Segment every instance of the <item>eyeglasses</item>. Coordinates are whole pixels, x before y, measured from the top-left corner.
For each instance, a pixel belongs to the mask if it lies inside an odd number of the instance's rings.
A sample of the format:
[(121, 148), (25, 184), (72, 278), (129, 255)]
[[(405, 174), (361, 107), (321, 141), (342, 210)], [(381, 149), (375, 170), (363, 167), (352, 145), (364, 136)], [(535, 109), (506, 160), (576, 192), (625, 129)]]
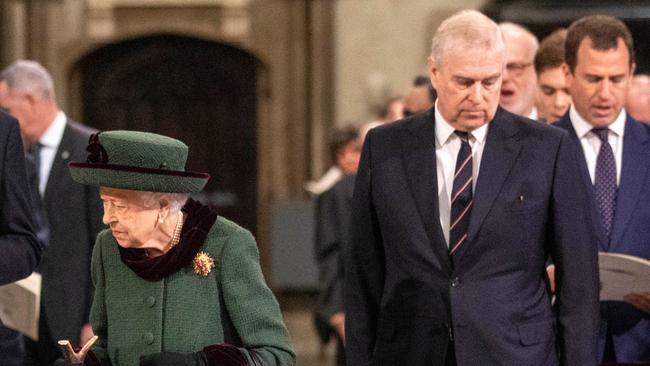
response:
[(524, 70), (533, 65), (532, 61), (527, 63), (516, 62), (506, 63), (506, 70), (510, 73), (514, 75), (521, 75), (524, 71)]

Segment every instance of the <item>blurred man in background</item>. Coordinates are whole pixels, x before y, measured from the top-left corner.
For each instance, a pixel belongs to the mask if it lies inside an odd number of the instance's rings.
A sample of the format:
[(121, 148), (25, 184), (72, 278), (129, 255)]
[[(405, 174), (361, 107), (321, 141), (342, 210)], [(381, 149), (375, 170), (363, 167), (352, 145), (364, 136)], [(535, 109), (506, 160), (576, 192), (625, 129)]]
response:
[(404, 117), (405, 117), (428, 110), (432, 107), (436, 99), (436, 92), (431, 83), (429, 78), (425, 76), (418, 76), (414, 79), (412, 87), (408, 94), (403, 99)]
[(345, 366), (345, 351), (344, 347), (345, 331), (345, 318), (343, 298), (344, 267), (343, 258), (344, 247), (349, 244), (349, 226), (351, 211), (351, 203), (355, 177), (360, 157), (360, 143), (358, 130), (350, 125), (334, 131), (331, 141), (332, 155), (343, 173), (342, 178), (329, 189), (317, 197), (316, 205), (316, 241), (315, 254), (318, 267), (319, 289), (318, 307), (316, 311), (316, 325), (323, 340), (327, 341), (329, 334), (333, 333), (337, 340), (337, 366)]
[(503, 80), (500, 97), (500, 105), (509, 112), (535, 120), (538, 120), (537, 111), (535, 107), (536, 83), (536, 77), (533, 65), (534, 58), (538, 47), (538, 40), (532, 33), (525, 28), (517, 24), (507, 22), (498, 24), (503, 35), (506, 47), (506, 71), (503, 76)]
[(650, 123), (650, 75), (638, 74), (633, 77), (629, 90), (626, 106), (627, 112), (634, 118), (646, 123)]
[(562, 66), (564, 62), (564, 45), (567, 33), (566, 29), (558, 29), (543, 39), (535, 56), (534, 63), (537, 79), (536, 105), (538, 113), (538, 120), (549, 123), (555, 123), (567, 112), (571, 102), (571, 97), (566, 85), (565, 75)]
[(0, 73), (0, 105), (19, 121), (23, 138), (28, 146), (27, 151), (34, 158), (39, 174), (39, 192), (43, 199), (50, 228), (50, 240), (38, 270), (42, 275), (41, 312), (38, 341), (25, 338), (26, 365), (49, 365), (61, 356), (56, 341), (60, 339), (67, 339), (77, 346), (93, 336), (88, 319), (93, 292), (90, 276), (90, 259), (96, 235), (102, 227), (102, 205), (96, 188), (74, 184), (68, 172), (67, 164), (70, 159), (84, 161), (87, 155), (86, 149), (91, 130), (71, 120), (59, 109), (55, 99), (54, 87), (50, 74), (38, 62), (21, 60), (13, 63)]

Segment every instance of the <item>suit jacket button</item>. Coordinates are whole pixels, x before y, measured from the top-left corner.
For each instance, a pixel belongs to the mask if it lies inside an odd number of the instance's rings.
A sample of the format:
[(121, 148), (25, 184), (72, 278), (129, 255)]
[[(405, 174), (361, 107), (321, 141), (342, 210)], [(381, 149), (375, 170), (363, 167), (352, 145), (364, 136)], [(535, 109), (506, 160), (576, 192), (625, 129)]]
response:
[(150, 345), (154, 343), (154, 337), (152, 333), (151, 332), (147, 332), (143, 334), (143, 339), (146, 344)]
[(156, 301), (154, 297), (152, 296), (150, 296), (146, 298), (146, 304), (148, 307), (152, 307), (154, 306)]
[(457, 277), (455, 277), (451, 279), (450, 282), (451, 287), (457, 287), (460, 283), (460, 279)]

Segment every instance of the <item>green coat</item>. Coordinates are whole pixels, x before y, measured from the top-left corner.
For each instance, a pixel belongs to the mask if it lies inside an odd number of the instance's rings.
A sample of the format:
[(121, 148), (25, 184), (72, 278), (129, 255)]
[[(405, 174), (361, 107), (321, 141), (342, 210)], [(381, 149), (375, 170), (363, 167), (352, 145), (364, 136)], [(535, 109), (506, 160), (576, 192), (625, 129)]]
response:
[(265, 366), (289, 366), (295, 364), (295, 355), (291, 347), (287, 330), (283, 322), (278, 303), (264, 281), (259, 264), (259, 255), (255, 241), (251, 233), (232, 222), (219, 217), (211, 229), (201, 250), (206, 252), (214, 259), (215, 268), (205, 277), (195, 274), (191, 266), (153, 283), (138, 276), (121, 261), (117, 243), (108, 229), (98, 235), (92, 258), (92, 276), (95, 287), (95, 294), (90, 316), (90, 322), (95, 333), (100, 338), (92, 349), (102, 365), (125, 366), (139, 366), (139, 356), (163, 351), (180, 352), (194, 352), (202, 350), (205, 346), (226, 342), (239, 345), (247, 358), (249, 366), (253, 364), (249, 350), (253, 350), (262, 359)]

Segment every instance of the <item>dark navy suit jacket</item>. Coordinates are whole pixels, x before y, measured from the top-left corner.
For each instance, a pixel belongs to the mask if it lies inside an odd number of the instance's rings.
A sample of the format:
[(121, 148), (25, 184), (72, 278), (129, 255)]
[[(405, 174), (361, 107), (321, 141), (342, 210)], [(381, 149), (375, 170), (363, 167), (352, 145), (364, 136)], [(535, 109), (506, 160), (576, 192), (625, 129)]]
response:
[[(617, 197), (614, 222), (610, 242), (606, 238), (592, 190), (589, 192), (595, 232), (598, 236), (598, 251), (622, 253), (650, 259), (650, 127), (627, 116), (623, 144), (622, 170)], [(604, 337), (608, 328), (613, 336), (614, 348), (618, 361), (650, 361), (650, 314), (641, 312), (627, 303), (619, 302), (603, 302), (601, 307), (602, 323), (600, 331), (602, 350), (604, 343)], [(578, 153), (582, 180), (593, 188), (581, 145), (567, 113), (556, 125), (568, 131)]]
[[(597, 259), (586, 186), (582, 183), (574, 150), (565, 131), (517, 116), (499, 108), (489, 127), (476, 186), (467, 242), (456, 251), (452, 264), (439, 220), (433, 109), (398, 122), (372, 129), (366, 138), (356, 182), (353, 203), (352, 242), (346, 254), (346, 341), (348, 366), (401, 365), (418, 366), (445, 365), (448, 346), (452, 338), (458, 365), (597, 365), (598, 287)], [(557, 316), (552, 309), (545, 268), (548, 255), (557, 265)]]
[(17, 121), (0, 110), (0, 285), (13, 282), (30, 275), (39, 262), (41, 255), (42, 248), (34, 233), (34, 225), (31, 210), (29, 187), (26, 176), (24, 152)]

